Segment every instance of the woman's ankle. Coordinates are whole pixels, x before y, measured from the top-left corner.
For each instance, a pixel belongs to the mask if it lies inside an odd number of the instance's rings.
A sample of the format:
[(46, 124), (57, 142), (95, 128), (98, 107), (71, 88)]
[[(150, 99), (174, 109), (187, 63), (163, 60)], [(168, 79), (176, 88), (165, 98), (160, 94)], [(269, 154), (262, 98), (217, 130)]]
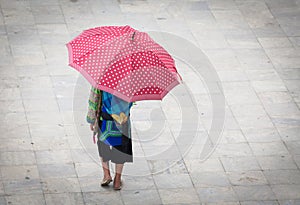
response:
[(111, 179), (112, 178), (109, 170), (105, 169), (103, 169), (104, 179)]
[(117, 172), (114, 177), (115, 180), (121, 180), (121, 174), (117, 174)]

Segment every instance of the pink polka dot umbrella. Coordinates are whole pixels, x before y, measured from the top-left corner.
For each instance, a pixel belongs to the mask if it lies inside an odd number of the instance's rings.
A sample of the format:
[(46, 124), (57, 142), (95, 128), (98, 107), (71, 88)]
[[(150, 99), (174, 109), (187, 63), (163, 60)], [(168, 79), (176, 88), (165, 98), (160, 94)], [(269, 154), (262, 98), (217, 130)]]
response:
[(67, 44), (69, 55), (69, 65), (77, 70), (95, 87), (117, 96), (126, 101), (130, 102), (144, 100), (161, 100), (170, 90), (181, 82), (181, 77), (177, 72), (173, 58), (168, 53), (165, 49), (153, 40), (147, 33), (138, 31), (128, 26), (104, 26), (86, 30)]

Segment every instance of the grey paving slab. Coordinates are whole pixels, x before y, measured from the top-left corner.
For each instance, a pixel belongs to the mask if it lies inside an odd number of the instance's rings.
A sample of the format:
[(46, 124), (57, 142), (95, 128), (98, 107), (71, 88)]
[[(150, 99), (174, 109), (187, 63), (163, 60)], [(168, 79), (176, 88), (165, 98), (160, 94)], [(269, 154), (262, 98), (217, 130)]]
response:
[(6, 194), (13, 195), (18, 195), (27, 194), (25, 195), (32, 194), (42, 194), (41, 184), (39, 179), (23, 179), (19, 180), (15, 180), (3, 181), (3, 183), (4, 189)]
[(299, 109), (295, 103), (275, 103), (273, 104), (265, 105), (266, 112), (271, 116), (295, 115), (299, 115), (300, 113)]
[(61, 137), (53, 136), (52, 138), (40, 137), (32, 137), (32, 146), (35, 151), (50, 150), (60, 150), (69, 149), (68, 139)]
[[(276, 67), (283, 68), (295, 68), (299, 67), (299, 49), (295, 48), (276, 48), (272, 49), (265, 49), (266, 52), (269, 57), (272, 61), (272, 62), (276, 69)], [(286, 57), (289, 56), (288, 58)]]
[[(4, 128), (5, 129), (13, 131), (15, 131), (10, 129), (12, 129), (20, 126), (24, 126), (27, 125), (26, 117), (24, 112), (10, 112), (8, 113), (2, 113), (2, 115), (0, 117), (1, 124)], [(13, 122), (15, 123), (12, 123)]]
[(284, 80), (284, 82), (288, 90), (293, 94), (294, 93), (292, 92), (299, 91), (299, 81), (297, 80)]
[(67, 65), (68, 63), (68, 59), (67, 52), (65, 49), (65, 45), (61, 44), (53, 44), (45, 45), (44, 43), (43, 48), (45, 63), (54, 65), (61, 64), (57, 62), (63, 62), (64, 65)]
[(1, 196), (0, 199), (0, 201), (2, 204), (6, 204), (6, 200), (4, 196)]
[(292, 141), (286, 142), (287, 147), (291, 154), (296, 155), (300, 154), (299, 148), (300, 146), (300, 142), (299, 140), (297, 141)]
[(258, 104), (239, 104), (235, 105), (231, 105), (230, 107), (234, 116), (238, 117), (243, 116), (262, 116), (266, 114), (264, 107)]
[(27, 34), (21, 33), (23, 32), (18, 33), (18, 31), (15, 31), (15, 33), (11, 34), (8, 35), (8, 38), (11, 45), (40, 45), (41, 42), (39, 36), (36, 34), (29, 35)]
[[(3, 77), (1, 78), (0, 79), (1, 84), (0, 87), (1, 89), (6, 88), (18, 88), (20, 87), (20, 83), (18, 78), (16, 77)], [(3, 58), (7, 59), (11, 58), (9, 56), (9, 58), (6, 56), (2, 56)]]
[(34, 124), (29, 124), (29, 126), (30, 134), (33, 139), (38, 138), (49, 138), (47, 139), (54, 137), (65, 136), (65, 127), (62, 126), (57, 124), (41, 124), (37, 126)]
[(284, 37), (264, 37), (262, 38), (258, 38), (259, 41), (263, 48), (277, 48), (288, 47), (292, 47), (292, 45), (289, 39), (290, 38)]
[(237, 201), (232, 201), (230, 202), (211, 202), (203, 203), (201, 204), (214, 205), (220, 204), (227, 205), (238, 205), (241, 203)]
[(293, 205), (299, 203), (299, 200), (295, 199), (297, 200), (279, 200), (279, 204), (282, 205)]
[(298, 37), (291, 37), (289, 38), (292, 43), (295, 47), (299, 47), (300, 45), (300, 38)]
[(17, 195), (7, 196), (6, 198), (7, 204), (25, 204), (40, 205), (44, 205), (46, 204), (45, 199), (43, 194), (25, 194), (23, 195), (19, 194), (21, 195)]
[(236, 119), (242, 130), (247, 129), (252, 129), (256, 128), (261, 129), (270, 129), (274, 128), (274, 124), (273, 126), (272, 121), (270, 118), (266, 113), (265, 115), (255, 116), (242, 116), (236, 117)]
[(65, 65), (49, 65), (45, 68), (47, 68), (50, 75), (53, 76), (58, 76), (67, 75), (71, 76), (71, 75), (75, 77), (76, 79), (78, 78), (78, 74), (75, 70), (70, 68), (70, 69)]
[(195, 187), (197, 188), (202, 187), (226, 187), (230, 186), (230, 183), (225, 173), (223, 172), (202, 172), (200, 173), (191, 173), (191, 178)]
[(47, 69), (43, 66), (17, 66), (16, 68), (16, 72), (18, 77), (39, 76), (49, 76), (49, 73)]
[(1, 150), (6, 151), (28, 151), (33, 150), (32, 143), (32, 141), (28, 138), (17, 138), (19, 139), (13, 138), (9, 138), (4, 140), (6, 141), (2, 143), (0, 147), (1, 147)]
[(277, 91), (287, 91), (287, 89), (282, 81), (282, 80), (278, 79), (280, 80), (274, 80), (256, 81), (252, 81), (251, 83), (256, 92), (260, 92)]
[(264, 174), (270, 184), (299, 184), (300, 174), (299, 170), (266, 170), (265, 172), (264, 170)]
[[(27, 5), (25, 5), (25, 6), (5, 8), (2, 8), (2, 11), (4, 15), (4, 19), (6, 24), (15, 25), (31, 25), (35, 23), (34, 18), (34, 17), (31, 12), (30, 7)], [(28, 3), (27, 1), (26, 3)]]
[[(223, 157), (230, 156), (248, 156), (252, 155), (251, 149), (250, 148), (248, 144), (249, 143), (236, 143), (232, 144), (222, 144), (218, 145), (215, 151), (212, 155), (213, 156)], [(241, 148), (243, 149), (240, 149)]]
[(188, 171), (192, 173), (207, 172), (223, 172), (224, 170), (224, 169), (219, 159), (217, 158), (209, 158), (208, 160), (202, 161), (198, 159), (184, 159), (184, 161), (186, 165)]
[(42, 180), (41, 178), (41, 183), (43, 192), (46, 193), (50, 194), (53, 193), (69, 193), (73, 192), (80, 193), (81, 191), (79, 184), (78, 178), (43, 178)]
[(244, 18), (240, 10), (236, 9), (238, 10), (212, 10), (212, 12), (215, 17), (219, 28), (224, 29), (231, 29), (238, 28), (245, 29), (250, 28), (244, 19)]
[(38, 167), (39, 172), (39, 176), (42, 178), (70, 178), (75, 177), (77, 176), (73, 164), (39, 164)]
[(299, 125), (299, 116), (297, 115), (292, 115), (288, 116), (274, 116), (272, 117), (272, 121), (275, 125), (277, 127), (294, 127)]
[(292, 185), (273, 185), (271, 186), (273, 191), (276, 195), (277, 199), (299, 199), (299, 191), (298, 191), (300, 187), (299, 185), (295, 185), (291, 184)]
[[(4, 195), (4, 189), (3, 182), (1, 180), (0, 186), (0, 190), (1, 196)], [(3, 197), (4, 199), (1, 200), (5, 201), (5, 198)]]
[(246, 142), (246, 140), (241, 130), (237, 130), (231, 129), (233, 130), (224, 130), (222, 134), (222, 136), (219, 143), (223, 143), (225, 144), (230, 143), (228, 144), (233, 143), (242, 143)]
[(184, 17), (188, 19), (188, 21), (186, 22), (189, 27), (190, 28), (194, 30), (209, 29), (215, 29), (217, 28), (217, 24), (215, 19), (211, 11), (207, 11), (203, 10), (199, 11), (195, 10), (184, 13)]
[(33, 112), (50, 111), (59, 112), (58, 104), (57, 103), (55, 99), (49, 99), (45, 102), (44, 100), (38, 99), (31, 99), (25, 100), (25, 99), (23, 100), (24, 106), (27, 112)]
[(77, 163), (76, 162), (75, 167), (78, 177), (96, 177), (98, 176), (100, 172), (99, 168), (101, 168), (100, 165), (97, 164), (93, 162), (94, 163)]
[[(60, 114), (54, 111), (41, 111), (39, 112), (30, 112), (26, 113), (27, 119), (29, 124), (33, 124), (32, 126), (36, 125), (37, 124), (53, 124), (51, 125), (57, 124), (55, 125), (59, 124), (62, 125), (62, 121), (61, 116)], [(47, 116), (47, 118), (44, 117)]]
[(221, 81), (225, 82), (238, 81), (247, 81), (248, 79), (247, 75), (242, 71), (236, 70), (220, 70), (219, 72), (218, 70), (219, 79), (220, 77)]
[(154, 181), (152, 176), (132, 176), (128, 175), (124, 181), (124, 185), (126, 184), (123, 189), (124, 190), (132, 190), (130, 191), (139, 190), (151, 190), (156, 189), (156, 185)]
[(232, 187), (228, 186), (230, 187), (213, 187), (201, 188), (197, 188), (197, 189), (201, 202), (224, 202), (228, 201), (230, 202), (238, 200), (237, 197), (237, 196), (233, 190)]
[(272, 92), (262, 92), (258, 93), (258, 95), (261, 100), (263, 104), (283, 103), (289, 103), (293, 101), (291, 94), (287, 91), (281, 92), (274, 92), (270, 91)]
[(74, 163), (82, 163), (86, 162), (91, 163), (89, 162), (94, 162), (93, 158), (89, 155), (89, 150), (77, 149), (70, 149), (71, 153), (72, 159)]
[[(219, 30), (213, 29), (209, 29), (211, 30), (207, 30), (207, 32), (192, 32), (196, 39), (200, 47), (200, 48), (207, 49), (212, 49), (210, 48), (217, 49), (224, 49), (229, 47), (227, 42), (223, 34), (218, 31)], [(211, 41), (210, 36), (214, 36), (214, 40), (212, 40)]]
[(145, 163), (144, 165), (144, 162), (140, 160), (134, 160), (138, 163), (140, 161), (142, 162), (144, 166), (138, 170), (131, 170), (135, 168), (134, 167), (130, 167), (131, 173), (134, 173), (139, 176), (148, 175), (151, 173), (152, 174), (166, 173), (173, 174), (187, 174), (188, 172), (184, 162), (183, 161), (178, 159), (176, 160), (171, 160), (167, 159), (163, 160), (164, 159), (160, 160), (147, 160), (148, 166), (147, 168)]
[(249, 128), (251, 129), (243, 129), (242, 131), (244, 135), (248, 142), (272, 142), (281, 141), (281, 137), (276, 128), (267, 128), (257, 129), (253, 129)]
[(45, 62), (45, 57), (43, 53), (42, 49), (40, 45), (36, 46), (32, 45), (12, 45), (11, 47), (14, 60), (14, 64), (18, 66), (35, 65), (45, 65), (46, 61)]
[(31, 11), (33, 15), (35, 18), (35, 23), (39, 24), (42, 23), (65, 23), (63, 14), (59, 5), (51, 5), (43, 6), (45, 5), (39, 6), (31, 5)]
[(257, 161), (258, 161), (263, 170), (280, 170), (293, 169), (297, 169), (297, 166), (295, 162), (292, 157), (288, 155), (287, 156), (281, 155), (283, 156), (261, 156), (257, 157)]
[(14, 151), (10, 152), (1, 152), (1, 157), (0, 155), (1, 161), (1, 165), (32, 165), (36, 164), (36, 160), (33, 151)]
[(66, 163), (72, 163), (72, 160), (70, 150), (44, 150), (40, 151), (35, 151), (37, 163), (40, 164), (49, 164)]
[(273, 66), (267, 56), (264, 50), (260, 49), (235, 49), (234, 51), (237, 56), (238, 60), (240, 61), (241, 65), (244, 69), (263, 69), (261, 68), (268, 69), (273, 68)]
[(158, 189), (167, 188), (171, 189), (174, 188), (193, 188), (193, 185), (189, 174), (159, 174), (157, 175), (153, 175), (153, 178), (156, 185)]
[(242, 157), (240, 156), (234, 157), (230, 156), (232, 157), (221, 157), (220, 159), (224, 168), (226, 172), (241, 171), (259, 170), (261, 169), (257, 161), (256, 157), (250, 156), (246, 156)]
[(280, 80), (280, 78), (276, 71), (271, 69), (261, 69), (259, 70), (247, 70), (246, 72), (249, 79), (249, 80), (253, 81), (268, 80)]
[(268, 8), (265, 2), (255, 1), (237, 1), (237, 4), (244, 16), (249, 25), (252, 29), (255, 34), (259, 37), (264, 37), (285, 36), (285, 34), (281, 27), (279, 25), (274, 18), (272, 13)]
[(56, 194), (45, 194), (45, 200), (47, 205), (67, 205), (83, 205), (84, 203), (82, 193), (60, 193)]
[(9, 42), (7, 37), (5, 36), (1, 36), (1, 42), (3, 46), (1, 50), (3, 51), (2, 54), (2, 56), (4, 52), (8, 52), (6, 53), (8, 54), (10, 50), (9, 46)]
[(241, 68), (241, 66), (239, 62), (236, 58), (236, 56), (233, 50), (232, 49), (228, 49), (224, 48), (222, 49), (208, 49), (204, 50), (205, 54), (206, 54), (216, 70), (240, 70)]
[(265, 201), (245, 201), (241, 202), (241, 205), (253, 205), (257, 204), (262, 205), (277, 205), (279, 204), (278, 201), (273, 200), (275, 201), (273, 201), (267, 200)]
[(91, 192), (83, 193), (84, 204), (90, 205), (93, 204), (111, 204), (122, 205), (124, 204), (121, 198), (120, 192), (115, 192), (109, 191), (111, 192)]
[(243, 172), (227, 172), (228, 177), (230, 181), (233, 186), (242, 186), (259, 185), (267, 185), (268, 183), (267, 179), (264, 175), (265, 172), (259, 171), (245, 171)]
[(26, 99), (37, 99), (35, 100), (42, 99), (55, 98), (54, 91), (50, 88), (42, 88), (38, 86), (38, 87), (35, 88), (31, 87), (21, 87), (20, 89), (22, 98), (25, 100)]
[[(299, 33), (299, 26), (297, 26), (297, 19), (299, 19), (299, 11), (296, 9), (291, 7), (289, 8), (282, 8), (278, 9), (276, 8), (272, 9), (272, 13), (277, 17), (277, 20), (280, 24), (282, 28), (288, 36), (297, 36)], [(293, 3), (296, 5), (294, 1)]]
[[(102, 177), (101, 178), (99, 173), (98, 175), (100, 176), (96, 176), (80, 177), (78, 178), (81, 190), (84, 193), (92, 192), (96, 192), (100, 190), (101, 189), (100, 184)], [(111, 187), (106, 187), (106, 188), (101, 190), (105, 191), (107, 189), (107, 190)]]
[[(9, 122), (7, 123), (3, 123), (1, 124), (5, 124), (0, 127), (3, 132), (5, 132), (1, 135), (1, 139), (14, 138), (25, 138), (29, 139), (30, 138), (30, 134), (28, 126), (25, 121), (21, 123), (16, 125), (11, 125), (13, 124)], [(19, 119), (23, 120), (22, 119), (22, 115), (21, 114)], [(3, 118), (5, 119), (9, 121), (11, 120), (8, 118)]]
[[(257, 49), (261, 48), (261, 46), (256, 38), (253, 36), (251, 34), (250, 29), (239, 29), (241, 34), (238, 32), (235, 33), (230, 30), (223, 30), (224, 35), (225, 35), (230, 46), (235, 49)], [(243, 32), (244, 30), (245, 35), (245, 37), (243, 37)], [(250, 34), (247, 34), (248, 31)]]
[(235, 191), (240, 201), (259, 200), (272, 200), (276, 199), (276, 197), (270, 186), (266, 185), (253, 185), (251, 186), (234, 186), (233, 188)]
[(278, 68), (278, 73), (282, 79), (289, 79), (293, 80), (294, 79), (298, 79), (300, 78), (299, 74), (299, 70), (298, 68), (295, 68), (291, 69), (283, 69), (279, 70)]
[(33, 179), (39, 179), (39, 173), (38, 169), (36, 165), (13, 165), (11, 166), (1, 166), (1, 174), (2, 178), (9, 180), (16, 180)]
[(224, 82), (223, 81), (222, 86), (224, 90), (224, 94), (229, 105), (236, 104), (244, 104), (242, 103), (249, 104), (259, 104), (260, 102), (255, 92), (249, 83), (250, 82)]
[(125, 190), (121, 192), (121, 195), (123, 199), (124, 204), (132, 205), (137, 204), (150, 204), (148, 205), (155, 204), (162, 204), (162, 202), (159, 195), (157, 190), (155, 189), (146, 189), (148, 190), (143, 190), (125, 191)]
[(0, 70), (2, 78), (7, 78), (5, 77), (11, 78), (16, 77), (17, 74), (16, 69), (15, 67), (11, 65), (12, 66), (1, 66), (1, 72)]
[(164, 204), (180, 203), (185, 204), (200, 203), (199, 197), (197, 195), (195, 189), (185, 188), (179, 188), (175, 189), (158, 189), (159, 194), (162, 202)]
[(20, 79), (20, 87), (23, 88), (51, 88), (52, 86), (51, 80), (49, 76), (30, 77), (26, 76), (18, 78)]
[(232, 0), (228, 0), (224, 2), (225, 1), (217, 0), (211, 0), (210, 2), (209, 0), (209, 5), (210, 9), (215, 10), (231, 10), (232, 8), (235, 9), (236, 7), (236, 5), (234, 1)]
[(6, 101), (2, 101), (3, 106), (0, 110), (1, 113), (5, 113), (7, 112), (9, 113), (24, 112), (24, 108), (22, 104), (22, 101), (18, 100), (4, 100)]
[(250, 143), (250, 146), (253, 151), (254, 155), (260, 156), (259, 155), (265, 156), (268, 155), (284, 155), (289, 154), (289, 153), (286, 147), (283, 142), (279, 141), (278, 142), (274, 142), (258, 143)]
[(295, 155), (294, 157), (294, 161), (295, 161), (299, 169), (300, 165), (300, 155)]

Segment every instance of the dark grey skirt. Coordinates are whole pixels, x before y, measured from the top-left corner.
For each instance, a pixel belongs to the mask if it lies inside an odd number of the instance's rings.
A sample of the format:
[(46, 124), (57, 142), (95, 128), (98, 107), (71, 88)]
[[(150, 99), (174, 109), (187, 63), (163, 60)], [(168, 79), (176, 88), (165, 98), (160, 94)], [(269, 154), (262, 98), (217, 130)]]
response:
[(104, 162), (110, 161), (117, 164), (122, 164), (126, 162), (133, 162), (132, 142), (132, 140), (127, 137), (124, 134), (122, 137), (122, 145), (110, 146), (99, 140), (97, 141), (99, 156), (102, 157)]
[[(122, 135), (121, 145), (119, 145), (111, 146), (105, 143), (98, 139), (97, 143), (98, 147), (99, 156), (102, 157), (104, 162), (110, 161), (117, 164), (122, 164), (126, 162), (133, 162), (132, 141), (130, 137), (129, 139), (126, 135)], [(104, 115), (104, 113), (101, 113), (103, 118), (106, 120), (113, 120), (110, 115)], [(127, 129), (124, 133), (131, 133), (131, 127), (127, 125), (126, 129)], [(101, 120), (99, 120), (99, 127), (101, 127)]]

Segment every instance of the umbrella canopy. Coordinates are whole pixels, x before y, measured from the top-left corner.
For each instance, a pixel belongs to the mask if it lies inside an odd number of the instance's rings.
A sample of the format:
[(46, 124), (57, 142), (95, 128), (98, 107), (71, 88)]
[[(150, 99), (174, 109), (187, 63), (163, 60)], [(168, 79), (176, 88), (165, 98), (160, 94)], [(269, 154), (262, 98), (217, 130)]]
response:
[(168, 53), (165, 49), (154, 41), (147, 33), (138, 31), (128, 26), (104, 26), (86, 30), (67, 44), (69, 55), (69, 65), (77, 70), (95, 87), (117, 96), (126, 101), (130, 102), (142, 100), (161, 100), (172, 88), (180, 83), (181, 78), (177, 72), (173, 58)]

